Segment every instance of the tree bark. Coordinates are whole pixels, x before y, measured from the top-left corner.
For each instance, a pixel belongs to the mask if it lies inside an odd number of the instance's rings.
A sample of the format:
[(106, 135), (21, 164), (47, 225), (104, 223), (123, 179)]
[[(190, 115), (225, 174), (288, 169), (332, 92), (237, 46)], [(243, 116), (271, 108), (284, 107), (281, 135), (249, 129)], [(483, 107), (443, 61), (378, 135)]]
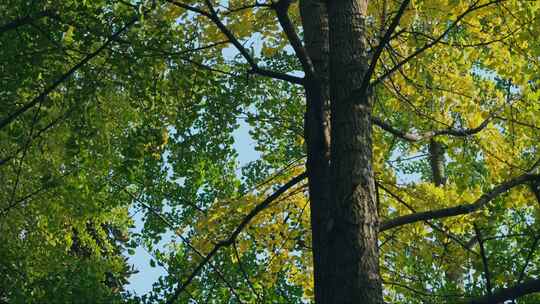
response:
[(322, 303), (322, 295), (327, 285), (326, 278), (327, 260), (327, 241), (325, 228), (329, 220), (330, 183), (330, 119), (328, 71), (329, 63), (328, 59), (329, 52), (328, 19), (325, 1), (319, 0), (301, 0), (300, 9), (304, 30), (305, 46), (313, 64), (316, 74), (316, 79), (307, 79), (306, 87), (307, 106), (305, 120), (305, 135), (307, 146), (307, 165), (311, 214), (312, 242), (314, 265), (314, 287), (316, 303)]
[[(382, 286), (379, 272), (377, 239), (379, 227), (372, 162), (371, 102), (368, 93), (356, 99), (350, 97), (352, 92), (359, 89), (369, 64), (367, 53), (364, 24), (368, 0), (335, 0), (331, 1), (313, 0), (301, 0), (300, 5), (306, 47), (316, 71), (316, 79), (307, 79), (306, 84), (307, 107), (305, 125), (308, 158), (307, 162), (311, 204), (315, 287), (315, 301), (319, 304), (334, 304), (359, 303), (382, 304)], [(329, 100), (331, 105), (328, 111)]]
[(372, 162), (372, 152), (371, 99), (368, 93), (351, 98), (353, 93), (358, 91), (362, 85), (363, 78), (369, 66), (365, 28), (368, 0), (334, 0), (328, 2), (328, 10), (330, 49), (330, 58), (331, 134), (332, 141), (331, 150), (331, 218), (327, 226), (327, 258), (324, 273), (326, 284), (322, 293), (322, 300), (318, 303), (331, 304), (351, 304), (355, 303), (378, 304), (383, 303), (378, 258), (378, 231), (379, 227)]
[(446, 181), (444, 170), (444, 149), (441, 143), (432, 138), (429, 144), (429, 156), (432, 175), (432, 179), (433, 183), (437, 186), (441, 186), (445, 185)]

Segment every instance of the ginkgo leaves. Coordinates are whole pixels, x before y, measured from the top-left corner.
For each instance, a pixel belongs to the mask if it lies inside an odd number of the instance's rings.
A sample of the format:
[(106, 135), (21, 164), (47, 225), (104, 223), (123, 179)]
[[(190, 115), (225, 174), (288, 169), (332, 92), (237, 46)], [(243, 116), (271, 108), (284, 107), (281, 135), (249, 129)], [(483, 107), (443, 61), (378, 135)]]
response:
[[(255, 255), (261, 269), (254, 268), (254, 272), (248, 279), (256, 282), (265, 289), (273, 289), (282, 275), (293, 284), (301, 287), (308, 299), (312, 296), (312, 285), (311, 271), (305, 271), (310, 268), (311, 253), (308, 249), (311, 243), (309, 229), (309, 209), (304, 187), (300, 186), (289, 191), (256, 216), (240, 234), (231, 247), (224, 252), (234, 267), (243, 267), (241, 263), (245, 256)], [(203, 253), (210, 252), (219, 242), (228, 238), (237, 226), (244, 218), (258, 203), (258, 197), (263, 197), (272, 192), (272, 184), (266, 184), (257, 189), (258, 195), (247, 194), (236, 199), (216, 200), (209, 208), (207, 213), (196, 217), (188, 230), (193, 241), (192, 245), (199, 251)], [(272, 178), (272, 182), (286, 181), (288, 176), (280, 175)], [(201, 258), (196, 253), (190, 252), (193, 262), (198, 262)], [(302, 168), (295, 168), (294, 173)]]
[[(118, 36), (29, 111), (0, 132), (0, 209), (0, 268), (8, 271), (10, 293), (23, 303), (33, 294), (42, 295), (41, 302), (63, 302), (67, 298), (56, 298), (58, 288), (99, 291), (103, 296), (117, 297), (107, 285), (110, 271), (125, 279), (125, 264), (121, 256), (132, 213), (143, 212), (144, 226), (128, 247), (143, 244), (154, 255), (150, 263), (165, 267), (169, 273), (159, 280), (149, 302), (168, 296), (220, 242), (227, 240), (246, 216), (281, 184), (302, 171), (306, 153), (303, 118), (306, 107), (301, 68), (276, 18), (272, 2), (174, 0), (134, 3), (127, 1), (73, 1), (2, 4), (8, 21), (54, 8), (56, 13), (0, 34), (2, 50), (0, 116), (4, 119), (105, 42), (132, 17), (141, 17), (129, 30)], [(421, 139), (404, 140), (381, 128), (374, 128), (373, 163), (378, 185), (379, 214), (385, 220), (409, 214), (472, 203), (496, 185), (527, 171), (538, 158), (539, 140), (538, 36), (540, 4), (535, 1), (428, 1), (412, 0), (377, 64), (374, 76), (374, 115), (397, 130), (417, 135)], [(533, 245), (539, 213), (532, 194), (524, 184), (496, 197), (481, 209), (467, 215), (419, 222), (382, 232), (380, 239), (382, 273), (389, 302), (452, 302), (438, 294), (484, 294), (484, 267), (479, 252), (479, 238), (493, 267), (493, 286), (502, 287), (514, 282), (511, 270), (527, 268), (523, 276), (538, 277), (538, 255), (521, 248), (519, 242)], [(179, 300), (224, 303), (237, 297), (246, 302), (272, 303), (312, 301), (313, 291), (309, 198), (304, 185), (298, 184), (261, 212), (203, 268)], [(366, 20), (370, 45), (375, 48), (402, 1), (372, 0)], [(236, 132), (240, 124), (247, 129), (260, 158), (239, 169)], [(432, 138), (441, 146), (446, 185), (435, 186), (431, 178), (428, 143)], [(252, 75), (257, 67), (299, 75), (294, 84)], [(296, 0), (287, 12), (300, 39), (304, 39)], [(240, 57), (230, 44), (233, 37), (246, 53)], [(454, 130), (429, 136), (431, 130)], [(231, 32), (226, 36), (217, 19)], [(46, 281), (46, 288), (35, 287), (39, 281)], [(60, 277), (74, 277), (72, 285)]]

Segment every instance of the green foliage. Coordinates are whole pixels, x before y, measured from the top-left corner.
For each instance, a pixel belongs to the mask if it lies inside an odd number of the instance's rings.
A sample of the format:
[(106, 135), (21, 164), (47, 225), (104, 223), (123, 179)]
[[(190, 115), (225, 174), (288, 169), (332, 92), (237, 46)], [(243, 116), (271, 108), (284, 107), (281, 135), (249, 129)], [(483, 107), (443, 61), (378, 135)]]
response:
[[(0, 28), (0, 120), (5, 119), (35, 99), (36, 103), (0, 130), (0, 301), (11, 303), (157, 303), (169, 297), (219, 242), (227, 239), (258, 204), (291, 178), (305, 170), (304, 89), (296, 84), (257, 75), (209, 18), (160, 1), (9, 1), (0, 4), (0, 19), (7, 25)], [(540, 106), (538, 102), (539, 4), (534, 1), (505, 1), (469, 13), (434, 46), (403, 65), (402, 69), (376, 86), (374, 114), (398, 129), (420, 134), (431, 130), (476, 128), (487, 118), (491, 121), (481, 132), (465, 137), (437, 135), (444, 148), (447, 183), (439, 188), (431, 182), (427, 140), (408, 142), (374, 126), (374, 164), (379, 188), (382, 221), (410, 213), (471, 203), (496, 185), (525, 171), (538, 158)], [(497, 290), (540, 275), (538, 204), (529, 187), (519, 186), (495, 199), (479, 212), (425, 223), (421, 222), (380, 233), (381, 269), (387, 301), (394, 303), (453, 303), (456, 297), (485, 295), (487, 280), (477, 238), (481, 238), (488, 259), (491, 284)], [(179, 296), (177, 303), (300, 303), (313, 301), (313, 286), (309, 200), (305, 185), (298, 184), (256, 216), (230, 245), (219, 250)], [(301, 68), (270, 8), (266, 6), (240, 8), (245, 1), (220, 1), (219, 17), (251, 54), (259, 68), (299, 76)], [(458, 16), (477, 1), (413, 1), (376, 69), (376, 76), (443, 33)], [(124, 256), (133, 254), (136, 246), (142, 246), (154, 256), (147, 264), (168, 270), (147, 295), (132, 295), (124, 289), (133, 270)], [(367, 37), (375, 46), (386, 15), (396, 10), (399, 2), (371, 1)], [(240, 168), (234, 134), (241, 124), (248, 127), (261, 157)], [(302, 37), (298, 8), (295, 2), (288, 12)], [(134, 213), (142, 214), (142, 232), (133, 235)], [(540, 302), (539, 295), (527, 295), (516, 302), (522, 304)], [(202, 1), (185, 1), (197, 9), (207, 9)], [(7, 28), (10, 22), (21, 21), (15, 28)], [(124, 25), (128, 29), (115, 36)]]

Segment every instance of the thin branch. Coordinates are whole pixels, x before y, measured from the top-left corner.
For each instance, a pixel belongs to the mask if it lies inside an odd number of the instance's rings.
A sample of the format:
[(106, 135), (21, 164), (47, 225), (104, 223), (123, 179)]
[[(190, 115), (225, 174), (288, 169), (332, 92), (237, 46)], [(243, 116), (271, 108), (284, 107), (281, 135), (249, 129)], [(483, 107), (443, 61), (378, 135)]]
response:
[(221, 248), (231, 246), (242, 231), (251, 221), (254, 217), (264, 210), (275, 200), (282, 194), (300, 182), (307, 177), (307, 173), (305, 172), (295, 177), (285, 184), (259, 204), (247, 215), (244, 218), (228, 238), (217, 243), (192, 272), (183, 283), (180, 284), (170, 298), (165, 302), (168, 304), (173, 304), (179, 296), (193, 280), (207, 263), (208, 264), (213, 257)]
[(494, 0), (481, 5), (476, 6), (480, 0), (477, 0), (473, 5), (469, 6), (467, 10), (466, 10), (455, 19), (441, 35), (426, 44), (408, 56), (386, 72), (386, 73), (376, 79), (371, 85), (375, 86), (381, 82), (400, 68), (412, 59), (429, 49), (441, 41), (451, 30), (457, 26), (459, 22), (469, 14), (475, 11), (494, 4), (504, 1), (505, 0)]
[(257, 65), (255, 61), (249, 53), (247, 49), (243, 46), (230, 30), (230, 29), (226, 27), (219, 17), (217, 12), (214, 8), (210, 0), (204, 0), (205, 3), (210, 12), (207, 16), (210, 20), (214, 22), (221, 32), (229, 39), (244, 58), (254, 70)]
[(238, 265), (241, 272), (249, 287), (255, 295), (258, 301), (261, 302), (262, 300), (260, 296), (255, 288), (253, 284), (252, 284), (247, 272), (244, 268), (236, 245), (236, 241), (234, 242), (233, 243), (233, 247), (235, 256), (238, 261)]
[(540, 180), (540, 175), (538, 174), (525, 173), (524, 174), (509, 180), (496, 186), (490, 191), (484, 194), (477, 200), (474, 203), (458, 205), (458, 206), (422, 212), (402, 216), (383, 222), (381, 225), (380, 231), (382, 231), (408, 224), (420, 221), (443, 218), (472, 213), (482, 208), (499, 195), (506, 192), (514, 187), (521, 185), (534, 180)]
[[(0, 218), (6, 216), (10, 210), (16, 207), (20, 204), (25, 202), (33, 197), (46, 191), (55, 188), (56, 186), (45, 185), (24, 196), (11, 203), (11, 204), (0, 210)], [(58, 179), (63, 178), (69, 176), (69, 175), (74, 173), (77, 171), (73, 170), (75, 171), (69, 171), (63, 174)]]
[(519, 274), (519, 276), (517, 282), (518, 284), (522, 282), (525, 276), (526, 271), (529, 264), (530, 263), (537, 248), (538, 243), (540, 240), (540, 235), (535, 235), (534, 240), (526, 259), (524, 264)]
[(60, 85), (68, 79), (77, 71), (98, 55), (105, 49), (118, 37), (123, 33), (140, 18), (137, 16), (130, 20), (127, 24), (112, 35), (96, 50), (88, 55), (82, 60), (72, 67), (49, 86), (46, 88), (37, 96), (32, 100), (11, 114), (1, 120), (0, 121), (0, 130), (7, 126), (12, 122), (19, 116), (23, 114), (31, 108), (43, 100)]
[[(428, 220), (422, 220), (426, 225), (440, 232), (450, 239), (459, 244), (462, 248), (471, 253), (475, 255), (479, 254), (473, 250), (466, 244), (456, 236)], [(376, 185), (382, 189), (400, 203), (406, 207), (412, 212), (416, 212), (416, 210), (396, 194), (391, 191), (383, 185), (377, 181)]]
[(250, 73), (254, 73), (263, 76), (286, 81), (296, 84), (303, 85), (304, 79), (299, 77), (260, 68), (248, 51), (220, 19), (216, 11), (209, 0), (205, 0), (205, 3), (209, 11), (208, 12), (196, 7), (172, 0), (165, 0), (169, 3), (189, 11), (197, 13), (210, 19), (236, 48), (247, 62), (251, 68)]
[[(477, 42), (477, 43), (462, 44), (454, 42), (439, 41), (440, 44), (446, 45), (457, 48), (476, 48), (504, 41), (505, 40), (520, 30), (519, 28), (509, 33), (507, 33), (502, 37), (490, 40)], [(405, 33), (410, 34), (416, 36), (421, 36), (428, 39), (432, 40), (436, 39), (433, 37), (428, 34), (422, 32), (414, 31), (404, 31)]]
[(255, 4), (248, 5), (244, 5), (237, 7), (232, 8), (230, 7), (226, 7), (222, 5), (218, 5), (221, 7), (225, 8), (226, 10), (226, 12), (224, 12), (224, 15), (230, 15), (239, 12), (243, 10), (259, 8), (265, 7), (267, 8), (271, 8), (272, 4), (258, 3), (257, 0)]
[(484, 240), (483, 240), (479, 229), (476, 224), (475, 222), (473, 225), (478, 243), (479, 244), (480, 252), (481, 257), (484, 270), (484, 274), (486, 282), (486, 289), (488, 294), (492, 296), (492, 290), (491, 279), (488, 262), (487, 256), (485, 250), (484, 244)]
[(418, 295), (426, 297), (439, 298), (456, 298), (463, 297), (463, 295), (459, 294), (435, 294), (431, 292), (427, 291), (423, 291), (415, 289), (406, 284), (396, 282), (383, 280), (383, 284), (388, 285), (398, 286)]
[(209, 13), (199, 8), (179, 2), (172, 0), (166, 0), (166, 2), (167, 2), (188, 11), (194, 12), (209, 18), (211, 19), (211, 17)]
[(404, 0), (401, 4), (397, 12), (390, 25), (383, 36), (375, 50), (373, 55), (369, 66), (364, 76), (359, 90), (360, 94), (364, 94), (368, 88), (372, 74), (373, 74), (378, 61), (385, 47), (390, 41), (392, 35), (395, 29), (399, 24), (400, 20), (404, 13), (410, 1), (411, 0)]
[[(61, 122), (71, 114), (75, 108), (76, 107), (71, 107), (67, 112), (61, 115), (52, 121), (43, 128), (38, 130), (33, 136), (30, 141), (32, 141), (40, 137), (41, 135)], [(0, 160), (0, 166), (1, 166), (7, 163), (13, 159), (21, 152), (26, 148), (22, 147), (21, 147), (15, 151), (12, 155), (9, 155), (1, 159)]]
[(12, 189), (9, 206), (12, 206), (16, 197), (17, 189), (20, 183), (20, 179), (25, 158), (30, 147), (33, 135), (37, 121), (39, 117), (39, 112), (40, 114), (42, 104), (40, 103), (35, 111), (27, 140), (26, 141), (23, 149), (21, 159), (20, 157), (14, 185)]
[(213, 43), (210, 43), (210, 44), (192, 48), (182, 50), (175, 52), (167, 51), (161, 50), (163, 49), (157, 48), (147, 47), (146, 49), (156, 53), (158, 53), (154, 55), (152, 54), (146, 54), (143, 56), (150, 57), (159, 56), (161, 55), (170, 56), (187, 55), (195, 52), (209, 49), (226, 44), (230, 43), (231, 42), (227, 40), (224, 40)]
[(373, 124), (390, 133), (400, 138), (410, 142), (416, 142), (424, 140), (428, 140), (438, 136), (445, 135), (453, 136), (458, 137), (467, 137), (476, 134), (480, 132), (488, 126), (491, 121), (495, 118), (495, 115), (502, 109), (500, 109), (490, 114), (484, 121), (477, 126), (478, 127), (461, 129), (455, 128), (449, 128), (437, 130), (430, 131), (420, 134), (411, 133), (400, 130), (396, 128), (379, 118), (372, 115), (372, 120)]
[(204, 64), (191, 59), (187, 57), (179, 57), (179, 59), (190, 63), (194, 65), (195, 67), (215, 73), (217, 73), (230, 76), (233, 77), (238, 77), (238, 75), (236, 75), (233, 73), (222, 70), (220, 70)]
[(499, 120), (506, 121), (520, 125), (526, 127), (536, 130), (540, 130), (540, 126), (536, 126), (536, 125), (525, 122), (519, 121), (512, 118), (507, 118), (499, 116), (495, 116), (494, 118)]
[[(157, 210), (156, 210), (135, 196), (124, 188), (123, 189), (131, 198), (137, 202), (143, 207), (149, 211), (155, 216), (157, 217), (171, 229), (186, 245), (189, 248), (196, 253), (199, 257), (204, 258), (204, 255), (187, 240), (178, 230), (173, 223)], [(210, 263), (210, 265), (212, 268), (218, 275), (222, 281), (226, 284), (230, 291), (239, 302), (239, 303), (243, 303), (240, 297), (230, 282), (226, 279), (224, 275), (217, 267)]]

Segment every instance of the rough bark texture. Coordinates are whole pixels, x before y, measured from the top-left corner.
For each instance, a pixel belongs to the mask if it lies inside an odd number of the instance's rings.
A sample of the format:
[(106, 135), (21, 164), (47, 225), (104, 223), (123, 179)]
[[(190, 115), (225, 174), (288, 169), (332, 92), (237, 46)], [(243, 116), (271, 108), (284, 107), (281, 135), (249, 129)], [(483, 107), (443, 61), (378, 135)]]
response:
[[(432, 181), (436, 186), (440, 187), (446, 184), (445, 170), (444, 157), (445, 153), (443, 145), (434, 138), (431, 138), (429, 144), (428, 148), (430, 165), (431, 169)], [(460, 290), (463, 290), (464, 286), (464, 283), (462, 279), (463, 275), (463, 269), (459, 265), (455, 265), (444, 271), (445, 273), (446, 279), (450, 282)], [(469, 243), (471, 247), (477, 243), (478, 239), (474, 237)]]
[(328, 2), (330, 50), (331, 126), (332, 143), (331, 150), (331, 180), (332, 219), (327, 226), (328, 232), (328, 260), (330, 264), (325, 273), (328, 284), (324, 288), (322, 303), (343, 304), (361, 303), (378, 304), (383, 302), (378, 260), (378, 220), (372, 160), (371, 102), (368, 93), (351, 99), (351, 93), (361, 87), (363, 77), (369, 65), (365, 32), (365, 19), (368, 0), (334, 0)]
[(316, 303), (322, 303), (322, 292), (327, 284), (325, 275), (328, 261), (326, 232), (324, 228), (329, 219), (330, 185), (329, 159), (330, 155), (330, 115), (329, 110), (328, 55), (329, 51), (328, 24), (326, 5), (322, 0), (302, 0), (300, 4), (300, 11), (304, 28), (305, 46), (315, 69), (317, 79), (308, 79), (306, 86), (307, 106), (305, 121), (305, 134), (307, 145), (307, 164), (309, 183), (312, 235), (312, 245), (314, 257), (314, 267), (315, 297)]
[(429, 144), (429, 151), (430, 163), (432, 174), (432, 180), (435, 185), (440, 186), (445, 185), (446, 181), (444, 170), (444, 149), (441, 143), (432, 138)]
[[(317, 304), (334, 304), (359, 303), (382, 304), (382, 287), (379, 274), (377, 240), (378, 221), (372, 165), (371, 124), (371, 103), (367, 94), (356, 99), (350, 98), (351, 92), (360, 87), (365, 72), (369, 66), (364, 29), (364, 18), (367, 7), (367, 0), (335, 0), (331, 1), (315, 0), (301, 0), (300, 6), (305, 38), (305, 45), (316, 71), (315, 79), (307, 78), (306, 85), (307, 106), (305, 127), (308, 155), (308, 172), (311, 205), (315, 280), (315, 299)], [(331, 99), (331, 116), (328, 107)]]

